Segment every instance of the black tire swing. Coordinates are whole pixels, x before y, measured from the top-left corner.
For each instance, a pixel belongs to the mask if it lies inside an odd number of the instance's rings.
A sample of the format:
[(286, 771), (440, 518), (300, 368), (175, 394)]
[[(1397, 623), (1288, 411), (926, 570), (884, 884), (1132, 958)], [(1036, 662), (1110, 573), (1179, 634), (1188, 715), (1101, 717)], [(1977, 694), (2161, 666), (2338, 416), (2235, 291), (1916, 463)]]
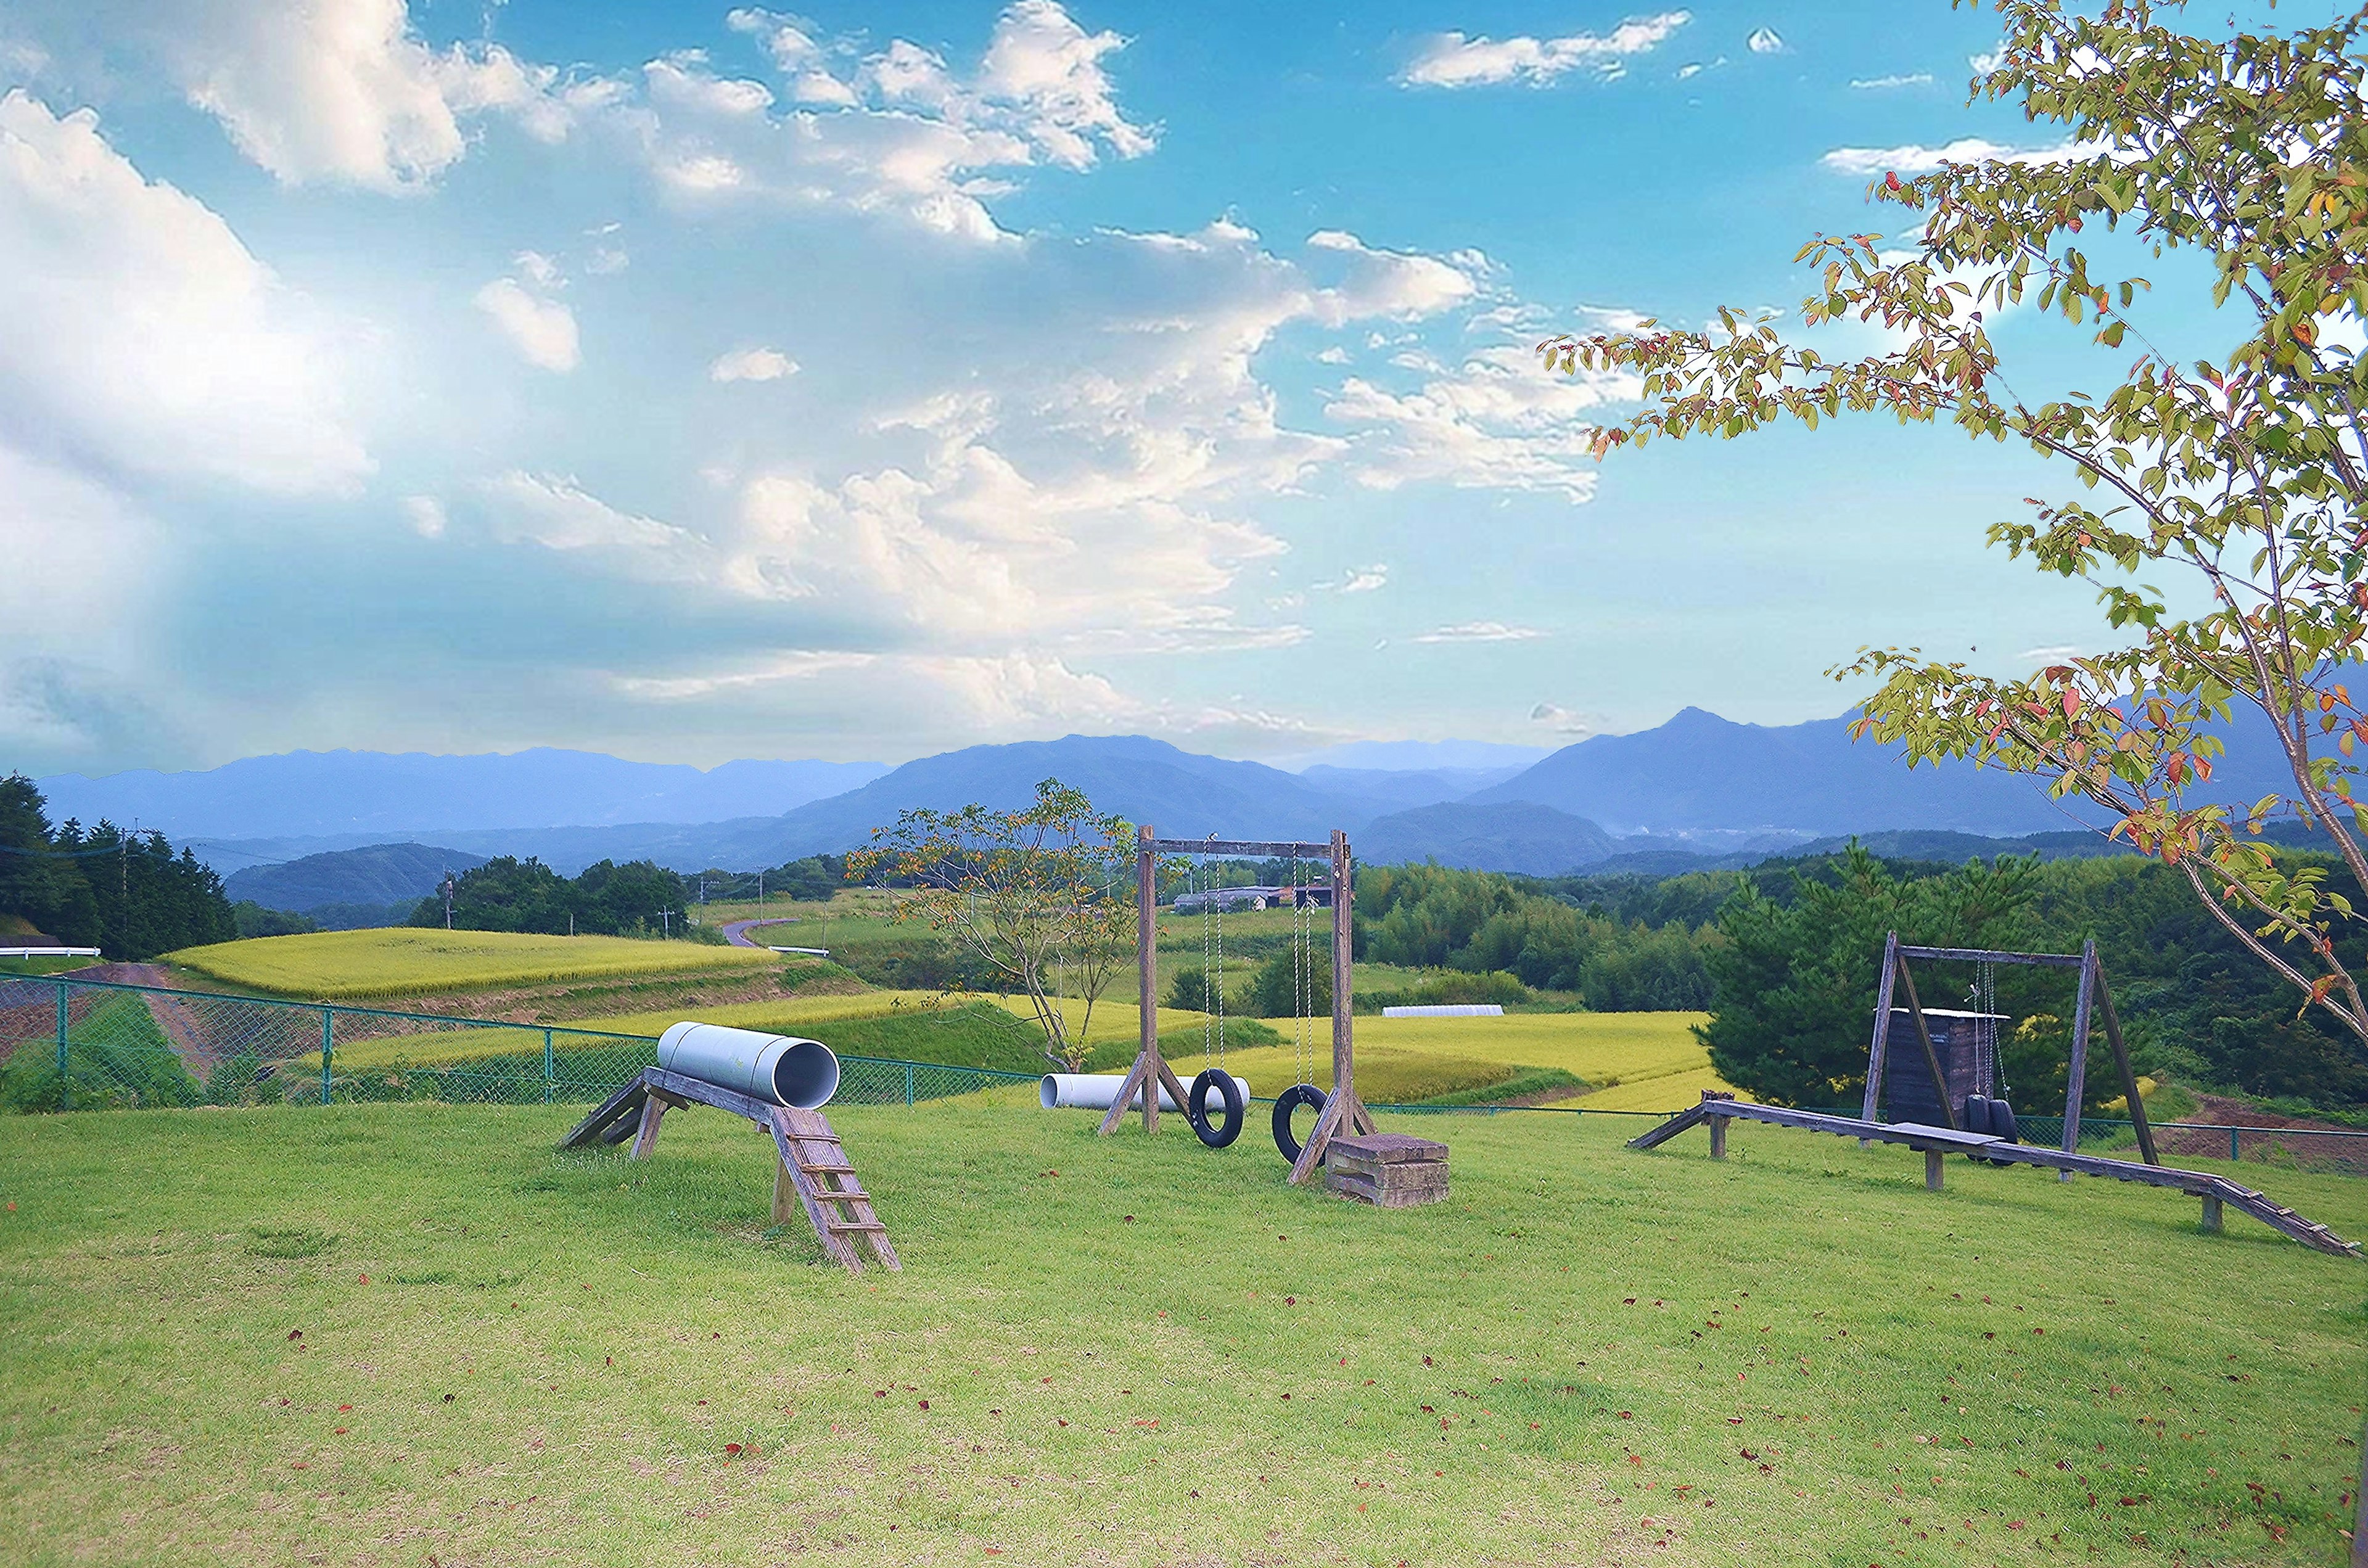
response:
[(1310, 1108), (1320, 1118), (1329, 1096), (1309, 1082), (1309, 1049), (1313, 993), (1313, 973), (1310, 925), (1307, 914), (1307, 892), (1298, 855), (1291, 858), (1293, 971), (1297, 1082), (1276, 1098), (1271, 1119), (1271, 1131), (1277, 1149), (1287, 1163), (1295, 1165), (1304, 1147), (1292, 1127), (1294, 1116), (1301, 1108)]
[[(1201, 1142), (1212, 1150), (1228, 1147), (1240, 1137), (1247, 1108), (1241, 1085), (1222, 1067), (1224, 1041), (1223, 980), (1224, 958), (1221, 907), (1202, 860), (1194, 863), (1201, 887), (1204, 943), (1201, 1001), (1210, 1021), (1204, 1025), (1204, 1059), (1212, 1062), (1195, 1077), (1183, 1108), (1187, 1121)], [(1221, 1121), (1212, 1120), (1208, 1100), (1212, 1090), (1221, 1096), (1224, 1113)], [(1146, 1085), (1145, 1093), (1157, 1093), (1157, 1085)]]

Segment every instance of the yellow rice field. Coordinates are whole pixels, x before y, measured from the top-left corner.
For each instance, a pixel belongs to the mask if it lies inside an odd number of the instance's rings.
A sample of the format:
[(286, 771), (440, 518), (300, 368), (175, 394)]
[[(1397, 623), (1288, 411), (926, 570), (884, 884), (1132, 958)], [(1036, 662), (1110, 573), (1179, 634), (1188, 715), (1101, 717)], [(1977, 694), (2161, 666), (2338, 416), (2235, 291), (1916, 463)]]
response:
[(563, 937), (396, 927), (263, 937), (188, 949), (165, 955), (167, 960), (216, 981), (251, 990), (313, 1000), (358, 1003), (446, 991), (620, 979), (719, 970), (778, 968), (782, 960), (768, 950), (601, 937)]

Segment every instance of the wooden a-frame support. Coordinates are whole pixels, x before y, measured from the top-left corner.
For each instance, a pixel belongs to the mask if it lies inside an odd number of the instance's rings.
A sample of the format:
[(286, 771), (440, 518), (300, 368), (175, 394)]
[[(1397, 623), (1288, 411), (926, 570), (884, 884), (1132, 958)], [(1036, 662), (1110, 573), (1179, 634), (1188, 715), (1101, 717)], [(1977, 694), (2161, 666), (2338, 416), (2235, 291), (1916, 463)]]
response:
[(2062, 1153), (2076, 1153), (2092, 1019), (2100, 1015), (2127, 1102), (2144, 1165), (2161, 1165), (2123, 1037), (2093, 939), (2086, 940), (2079, 954), (2051, 954), (1903, 945), (1895, 931), (1886, 935), (1861, 1120), (1876, 1121), (1886, 1064), (1886, 1051), (1896, 983), (1904, 995), (1948, 1128), (1961, 1130), (1908, 964), (1916, 959), (1975, 961), (2078, 969), (2069, 1057)]
[(1304, 1185), (1319, 1167), (1330, 1141), (1344, 1131), (1370, 1134), (1376, 1126), (1356, 1092), (1354, 1073), (1351, 954), (1352, 858), (1346, 834), (1335, 829), (1326, 844), (1217, 840), (1162, 840), (1148, 824), (1139, 829), (1137, 854), (1139, 1022), (1139, 1054), (1113, 1098), (1099, 1131), (1114, 1132), (1139, 1095), (1145, 1132), (1157, 1131), (1159, 1090), (1164, 1086), (1179, 1108), (1187, 1103), (1187, 1094), (1160, 1051), (1157, 1036), (1156, 869), (1161, 854), (1188, 853), (1267, 858), (1322, 855), (1328, 858), (1332, 912), (1333, 1086), (1288, 1180)]
[(821, 1111), (775, 1105), (697, 1079), (653, 1066), (608, 1098), (574, 1128), (558, 1147), (569, 1150), (633, 1137), (632, 1159), (643, 1159), (653, 1152), (662, 1119), (668, 1110), (698, 1103), (751, 1119), (771, 1134), (778, 1153), (770, 1218), (776, 1225), (787, 1223), (794, 1210), (802, 1209), (827, 1256), (854, 1273), (863, 1268), (859, 1242), (883, 1268), (900, 1272), (901, 1264), (868, 1195), (857, 1183), (841, 1142)]

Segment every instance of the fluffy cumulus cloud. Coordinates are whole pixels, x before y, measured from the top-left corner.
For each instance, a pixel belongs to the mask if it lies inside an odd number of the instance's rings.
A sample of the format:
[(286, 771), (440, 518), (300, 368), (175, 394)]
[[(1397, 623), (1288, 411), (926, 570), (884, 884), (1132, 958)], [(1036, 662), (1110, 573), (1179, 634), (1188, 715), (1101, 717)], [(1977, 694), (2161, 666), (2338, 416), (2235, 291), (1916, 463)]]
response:
[(1917, 72), (1902, 74), (1891, 74), (1873, 77), (1851, 79), (1850, 85), (1853, 90), (1873, 91), (1893, 90), (1930, 85), (1934, 79), (1930, 73)]
[(795, 374), (801, 368), (784, 353), (769, 347), (746, 347), (726, 352), (710, 362), (709, 378), (715, 382), (766, 381), (778, 381)]
[(1403, 85), (1464, 89), (1517, 81), (1544, 86), (1575, 71), (1605, 80), (1624, 74), (1627, 60), (1656, 48), (1692, 18), (1687, 11), (1674, 10), (1629, 19), (1603, 34), (1581, 32), (1555, 38), (1517, 36), (1497, 40), (1452, 31), (1430, 39), (1399, 75)]
[(344, 418), (335, 367), (345, 347), (336, 330), (285, 289), (211, 210), (170, 184), (147, 179), (107, 142), (96, 115), (85, 108), (61, 115), (21, 89), (0, 98), (0, 439), (112, 472), (167, 477), (206, 476), (286, 494), (349, 490), (373, 469), (361, 439)]
[(389, 191), (425, 186), (465, 154), (473, 118), (505, 112), (544, 141), (563, 138), (573, 119), (606, 97), (605, 87), (563, 80), (558, 71), (521, 61), (499, 46), (457, 44), (439, 51), (419, 38), (404, 0), (345, 0), (293, 6), (265, 0), (27, 0), (29, 13), (85, 45), (131, 55), (163, 76), (194, 107), (214, 117), (242, 153), (286, 184), (340, 183)]
[(576, 369), (581, 359), (578, 328), (573, 311), (563, 301), (545, 297), (512, 277), (487, 283), (472, 297), (475, 305), (526, 362), (546, 370), (564, 374)]
[(2018, 148), (1970, 136), (1938, 146), (1907, 144), (1888, 148), (1841, 147), (1828, 152), (1820, 159), (1824, 167), (1836, 172), (1859, 176), (1895, 172), (1905, 176), (1932, 173), (1949, 165), (1993, 161), (2033, 165), (2051, 165), (2089, 156), (2098, 149), (2090, 145), (2069, 142), (2041, 148)]
[(996, 179), (1037, 165), (1084, 172), (1108, 157), (1134, 158), (1153, 150), (1156, 133), (1122, 112), (1105, 62), (1125, 44), (1116, 33), (1086, 31), (1055, 0), (1020, 0), (1001, 14), (981, 60), (962, 70), (928, 48), (899, 39), (871, 51), (819, 39), (807, 23), (758, 9), (734, 10), (728, 24), (762, 43), (789, 104), (761, 83), (722, 75), (704, 53), (690, 51), (653, 61), (644, 69), (642, 99), (613, 117), (666, 193), (691, 202), (757, 201), (789, 205), (822, 203), (904, 217), (942, 233), (983, 241), (1004, 237), (984, 199)]
[(1461, 487), (1533, 490), (1584, 502), (1595, 492), (1596, 473), (1590, 452), (1593, 421), (1607, 404), (1634, 399), (1639, 390), (1631, 378), (1614, 375), (1548, 376), (1526, 350), (1503, 347), (1480, 350), (1453, 369), (1403, 391), (1392, 391), (1360, 377), (1349, 377), (1326, 406), (1327, 415), (1357, 430), (1358, 479), (1370, 487), (1386, 490), (1418, 482), (1444, 483)]
[[(281, 525), (321, 585), (350, 533), (386, 592), (428, 607), (404, 625), (429, 662), (491, 641), (534, 646), (533, 697), (508, 734), (435, 731), (435, 744), (612, 742), (613, 730), (544, 731), (564, 710), (645, 736), (711, 733), (724, 756), (774, 735), (888, 736), (882, 748), (1069, 728), (1129, 727), (1258, 744), (1308, 730), (1254, 699), (1144, 696), (1128, 683), (1178, 658), (1292, 648), (1390, 585), (1387, 565), (1290, 564), (1292, 519), (1364, 486), (1592, 494), (1588, 425), (1633, 386), (1547, 375), (1525, 349), (1543, 320), (1478, 250), (1425, 250), (1335, 226), (1271, 240), (1228, 218), (1154, 233), (1081, 225), (1059, 237), (1004, 226), (1008, 194), (1154, 152), (1158, 131), (1123, 100), (1128, 43), (1051, 0), (1010, 4), (971, 51), (843, 34), (754, 8), (631, 66), (563, 72), (484, 44), (431, 44), (398, 0), (273, 9), (247, 0), (95, 0), (87, 14), (121, 22), (107, 59), (213, 117), (236, 150), (281, 182), (273, 224), (307, 260), (329, 249), (301, 225), (345, 226), (354, 210), (404, 216), (370, 232), (404, 286), (369, 293), (382, 319), (360, 327), (284, 282), (206, 205), (123, 159), (87, 111), (62, 112), (21, 91), (0, 99), (0, 550), (79, 580), (101, 559), (167, 570), (158, 501), (221, 492), (225, 517), (256, 494), (302, 498)], [(126, 734), (125, 673), (176, 665), (126, 614), (97, 628), (86, 606), (19, 604), (18, 577), (0, 585), (0, 733), (39, 736), (41, 756), (98, 756)], [(1604, 33), (1544, 40), (1497, 80), (1606, 72), (1684, 24), (1670, 11)], [(275, 715), (353, 712), (371, 676), (314, 656), (294, 660)], [(435, 186), (476, 180), (475, 155), (491, 185), (536, 191), (497, 226)], [(1417, 642), (1518, 643), (1541, 634), (1510, 618), (1436, 628)], [(409, 742), (408, 735), (282, 731), (276, 744)], [(1485, 53), (1432, 68), (1438, 85), (1487, 80)], [(495, 637), (462, 605), (493, 593), (506, 605)], [(1311, 365), (1341, 364), (1313, 400), (1288, 384)], [(72, 520), (70, 539), (26, 542), (42, 517)]]

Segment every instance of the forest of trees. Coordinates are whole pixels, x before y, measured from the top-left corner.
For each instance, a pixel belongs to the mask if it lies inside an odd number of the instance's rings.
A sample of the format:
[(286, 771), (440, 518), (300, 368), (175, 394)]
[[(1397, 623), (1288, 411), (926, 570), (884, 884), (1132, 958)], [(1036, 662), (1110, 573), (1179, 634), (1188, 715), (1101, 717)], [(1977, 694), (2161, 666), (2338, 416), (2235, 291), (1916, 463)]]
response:
[[(620, 864), (605, 859), (567, 879), (535, 858), (501, 857), (461, 874), (456, 880), (450, 924), (460, 929), (531, 933), (643, 936), (665, 933), (699, 939), (714, 929), (685, 920), (703, 901), (757, 899), (760, 873), (704, 872), (682, 875), (646, 859)], [(764, 894), (783, 899), (825, 900), (844, 886), (844, 858), (816, 855), (761, 872)], [(439, 894), (421, 900), (408, 920), (415, 926), (443, 926), (446, 904)]]
[[(2368, 1060), (2353, 1041), (2299, 1012), (2300, 995), (2270, 972), (2201, 906), (2176, 869), (2138, 856), (2044, 861), (2009, 858), (1961, 867), (1878, 858), (1855, 846), (1844, 854), (1677, 876), (1527, 879), (1422, 867), (1367, 868), (1359, 872), (1356, 937), (1360, 960), (1438, 969), (1480, 981), (1497, 972), (1602, 1011), (1668, 1007), (1714, 1010), (1704, 1034), (1721, 1074), (1760, 1097), (1793, 1104), (1854, 1104), (1861, 1091), (1883, 933), (1896, 928), (1907, 941), (2072, 952), (2094, 937), (2141, 1069), (2190, 1085), (2332, 1109), (2368, 1108)], [(1999, 970), (1998, 1006), (2019, 1021), (2003, 1054), (2018, 1099), (2062, 1101), (2070, 986), (2057, 971)], [(1934, 971), (1927, 1006), (1963, 1006), (1975, 971), (1964, 964)], [(2294, 852), (2286, 859), (2320, 866), (2332, 891), (2359, 902), (2362, 892), (2332, 858)], [(2098, 1097), (2119, 1093), (2091, 1074)]]
[(0, 779), (0, 914), (65, 946), (97, 947), (112, 960), (142, 960), (185, 947), (233, 939), (237, 936), (232, 907), (216, 873), (184, 848), (177, 856), (162, 833), (129, 834), (105, 820), (87, 829), (72, 820), (52, 827), (42, 794), (31, 779), (17, 773)]

